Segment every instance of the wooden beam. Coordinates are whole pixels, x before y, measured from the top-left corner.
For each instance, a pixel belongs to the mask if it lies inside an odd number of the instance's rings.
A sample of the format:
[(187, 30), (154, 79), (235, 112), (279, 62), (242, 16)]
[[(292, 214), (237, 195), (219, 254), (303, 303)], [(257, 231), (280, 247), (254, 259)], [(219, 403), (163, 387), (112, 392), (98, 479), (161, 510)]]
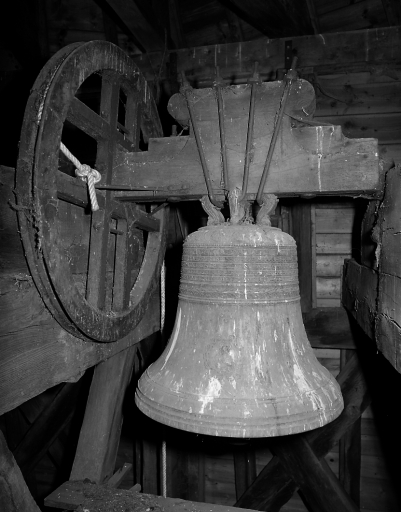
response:
[(25, 401), (62, 382), (78, 380), (86, 369), (104, 360), (137, 343), (159, 329), (160, 321), (159, 294), (155, 293), (147, 313), (135, 329), (128, 336), (114, 343), (100, 343), (79, 339), (66, 332), (54, 319), (46, 308), (32, 280), (24, 255), (19, 234), (16, 212), (11, 206), (14, 202), (14, 169), (0, 166), (0, 176), (2, 185), (0, 189), (0, 240), (2, 264), (0, 268), (2, 287), (0, 298), (0, 371), (0, 414), (10, 411)]
[(372, 339), (375, 339), (374, 329), (374, 325), (376, 313), (376, 304), (378, 285), (378, 273), (370, 268), (360, 265), (354, 260), (346, 260), (344, 267), (343, 276), (342, 295), (341, 299), (343, 304), (349, 312), (356, 320), (365, 333)]
[[(310, 445), (316, 457), (320, 458), (326, 455), (359, 417), (370, 403), (367, 385), (362, 371), (359, 365), (356, 353), (350, 360), (339, 375), (337, 380), (341, 386), (344, 402), (344, 411), (337, 419), (323, 427), (310, 432), (304, 435), (306, 440)], [(277, 511), (289, 500), (296, 489), (297, 485), (281, 464), (279, 457), (274, 457), (260, 473), (254, 482), (237, 502), (235, 506), (270, 512)]]
[[(300, 71), (305, 70), (319, 74), (331, 74), (341, 70), (366, 71), (371, 72), (376, 69), (390, 68), (392, 73), (399, 73), (399, 61), (394, 48), (401, 47), (401, 26), (371, 29), (297, 37), (291, 39), (293, 48), (297, 50), (299, 60), (298, 64)], [(289, 38), (276, 39), (262, 38), (245, 42), (206, 46), (177, 50), (177, 73), (185, 72), (188, 79), (196, 81), (198, 87), (206, 87), (211, 85), (215, 78), (215, 69), (218, 65), (221, 76), (232, 84), (237, 83), (246, 83), (252, 74), (255, 60), (259, 62), (259, 72), (263, 80), (272, 80), (276, 78), (276, 71), (285, 68), (285, 45)], [(154, 80), (158, 75), (163, 59), (169, 61), (169, 52), (165, 55), (161, 52), (132, 57), (148, 80)], [(165, 70), (161, 69), (161, 79), (167, 78)], [(249, 5), (244, 3), (244, 9)]]
[(349, 317), (346, 311), (343, 307), (325, 307), (323, 308), (314, 308), (308, 313), (303, 314), (303, 319), (309, 342), (313, 348), (356, 349), (355, 341), (351, 326)]
[(302, 491), (312, 512), (338, 512), (339, 510), (350, 512), (359, 512), (359, 508), (351, 500), (323, 457), (317, 457), (310, 445), (307, 441), (305, 435), (300, 435), (286, 436), (282, 438), (278, 437), (271, 440), (271, 449), (279, 458), (288, 475), (290, 475)]
[(8, 447), (2, 432), (0, 430), (0, 508), (2, 512), (41, 512), (31, 495), (20, 470), (12, 454)]
[(134, 0), (127, 1), (123, 0), (105, 0), (110, 7), (116, 14), (122, 22), (128, 29), (130, 34), (140, 47), (140, 49), (146, 52), (161, 50), (165, 47), (165, 38), (163, 33), (157, 25), (156, 23), (150, 21), (143, 13)]
[(14, 456), (22, 472), (26, 474), (30, 472), (42, 458), (63, 429), (67, 426), (73, 416), (79, 391), (80, 391), (82, 382), (64, 384), (51, 402), (32, 424), (26, 434), (13, 453)]
[(272, 0), (268, 2), (261, 0), (250, 0), (246, 3), (240, 0), (218, 0), (224, 5), (231, 10), (241, 18), (262, 33), (270, 37), (281, 36), (295, 36), (305, 34), (312, 33), (312, 28), (305, 15), (307, 13), (304, 2), (290, 2), (282, 0)]
[[(339, 126), (309, 126), (295, 129), (291, 127), (291, 119), (283, 118), (282, 133), (276, 146), (265, 189), (279, 197), (302, 195), (341, 195), (374, 197), (382, 195), (382, 185), (379, 167), (377, 139), (348, 139), (343, 136)], [(138, 153), (120, 153), (116, 161), (114, 183), (123, 190), (132, 190), (117, 192), (116, 196), (126, 200), (162, 200), (169, 198), (184, 200), (198, 199), (207, 193), (203, 172), (194, 137), (183, 136), (150, 140), (148, 152)], [(207, 149), (209, 171), (215, 195), (225, 195), (220, 187), (221, 168), (219, 139), (218, 124), (213, 124), (213, 120), (205, 120), (202, 136)], [(244, 125), (238, 121), (235, 134), (226, 136), (235, 151), (229, 151), (230, 186), (242, 187), (244, 145), (247, 138), (242, 137)], [(254, 140), (254, 159), (251, 164), (248, 188), (248, 200), (254, 199), (258, 188), (271, 136), (271, 132)], [(274, 108), (267, 117), (274, 120)], [(317, 148), (317, 141), (321, 141), (321, 153)]]
[(122, 412), (122, 407), (125, 391), (130, 381), (133, 369), (133, 363), (136, 347), (131, 347), (119, 353), (98, 365), (95, 369), (86, 407), (85, 414), (71, 475), (71, 480), (82, 480), (87, 479), (96, 483), (102, 483), (110, 478), (113, 473), (119, 444), (123, 417)]
[(103, 509), (111, 510), (112, 506), (117, 507), (122, 510), (134, 510), (137, 512), (149, 512), (149, 510), (161, 510), (167, 512), (242, 512), (231, 506), (226, 506), (207, 503), (188, 501), (171, 497), (166, 498), (149, 494), (140, 493), (130, 490), (119, 489), (115, 490), (96, 485), (90, 483), (69, 481), (62, 485), (48, 496), (45, 500), (46, 506), (70, 510), (74, 510), (81, 506), (80, 510), (87, 508), (94, 512)]

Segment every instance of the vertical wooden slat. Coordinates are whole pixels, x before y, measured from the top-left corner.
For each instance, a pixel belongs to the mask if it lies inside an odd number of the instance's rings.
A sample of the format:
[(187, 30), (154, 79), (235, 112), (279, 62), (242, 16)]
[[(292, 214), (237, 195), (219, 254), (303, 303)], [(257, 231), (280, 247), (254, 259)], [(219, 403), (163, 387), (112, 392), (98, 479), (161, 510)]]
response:
[(113, 474), (119, 442), (122, 423), (122, 405), (126, 388), (131, 378), (136, 347), (132, 346), (101, 363), (95, 368), (76, 454), (70, 478), (72, 480), (83, 480), (87, 478), (96, 483), (102, 483)]
[(316, 287), (316, 228), (316, 212), (315, 205), (311, 203), (311, 253), (312, 263), (311, 267), (312, 291), (312, 308), (317, 308)]
[[(361, 466), (361, 417), (359, 417), (339, 441), (339, 479), (347, 493), (351, 496), (352, 500), (359, 506), (360, 502), (360, 488)], [(354, 352), (353, 350), (341, 349), (340, 356), (340, 369), (341, 371)]]
[[(105, 208), (92, 213), (91, 231), (90, 240), (87, 284), (86, 293), (87, 300), (93, 305), (101, 309), (105, 306), (106, 285), (106, 273), (108, 244), (110, 232), (108, 204), (110, 203), (111, 195), (111, 191), (105, 191)], [(110, 124), (111, 128), (116, 130), (118, 111), (118, 106), (120, 89), (118, 81), (104, 73), (102, 77), (102, 83), (100, 109), (100, 115)], [(114, 159), (115, 140), (112, 137), (106, 140), (99, 141), (97, 150), (97, 154), (95, 167), (102, 175), (103, 183), (107, 184), (111, 184)]]
[(234, 448), (234, 461), (235, 479), (236, 499), (238, 500), (246, 490), (253, 482), (256, 478), (256, 464), (255, 453), (249, 444), (236, 446)]
[(301, 308), (304, 313), (309, 312), (312, 308), (312, 261), (311, 220), (311, 206), (309, 202), (302, 202), (295, 204), (292, 208), (292, 234), (297, 244), (298, 265), (299, 277), (299, 282), (301, 298)]
[(7, 512), (39, 512), (39, 508), (36, 504), (30, 493), (20, 470), (9, 449), (1, 431), (0, 432), (0, 506), (2, 511)]

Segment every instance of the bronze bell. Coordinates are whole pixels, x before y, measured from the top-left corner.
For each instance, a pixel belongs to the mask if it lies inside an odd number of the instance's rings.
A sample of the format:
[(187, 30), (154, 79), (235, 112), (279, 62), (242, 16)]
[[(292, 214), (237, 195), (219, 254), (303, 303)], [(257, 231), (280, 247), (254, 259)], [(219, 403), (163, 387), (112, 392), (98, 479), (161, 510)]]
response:
[(296, 245), (293, 238), (279, 229), (268, 226), (247, 224), (235, 225), (227, 223), (202, 228), (187, 237), (184, 246), (178, 308), (174, 329), (168, 344), (161, 357), (145, 371), (139, 382), (136, 397), (137, 406), (148, 416), (164, 424), (188, 431), (210, 435), (245, 438), (275, 436), (298, 433), (322, 426), (336, 418), (343, 410), (343, 401), (338, 383), (317, 360), (307, 338), (300, 309)]

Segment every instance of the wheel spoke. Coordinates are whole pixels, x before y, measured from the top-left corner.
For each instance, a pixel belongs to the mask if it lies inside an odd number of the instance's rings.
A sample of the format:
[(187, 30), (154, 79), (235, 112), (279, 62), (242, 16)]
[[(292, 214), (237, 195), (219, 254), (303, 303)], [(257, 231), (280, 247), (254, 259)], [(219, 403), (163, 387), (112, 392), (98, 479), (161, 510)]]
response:
[(113, 289), (113, 311), (120, 311), (127, 308), (129, 303), (129, 292), (128, 265), (127, 242), (128, 238), (127, 227), (127, 222), (124, 218), (117, 221), (117, 229), (121, 234), (116, 234), (115, 255)]
[[(82, 180), (59, 171), (57, 173), (57, 197), (62, 200), (85, 208), (90, 204), (87, 186)], [(103, 209), (105, 205), (104, 192), (96, 191), (98, 203), (100, 208)]]
[(86, 291), (86, 298), (89, 303), (96, 308), (103, 309), (105, 305), (106, 291), (106, 278), (107, 258), (109, 235), (109, 220), (106, 210), (102, 209), (92, 213), (91, 231), (90, 235), (89, 252), (88, 273)]
[(160, 221), (154, 217), (140, 209), (137, 205), (133, 204), (127, 205), (129, 213), (129, 225), (130, 229), (135, 227), (145, 231), (151, 232), (155, 232), (160, 230)]
[(90, 108), (76, 97), (71, 102), (67, 115), (67, 119), (70, 123), (78, 128), (91, 137), (98, 141), (106, 139), (114, 138), (117, 143), (127, 151), (134, 151), (136, 146), (133, 145), (130, 141), (130, 136), (121, 134), (117, 129), (112, 129), (108, 122)]

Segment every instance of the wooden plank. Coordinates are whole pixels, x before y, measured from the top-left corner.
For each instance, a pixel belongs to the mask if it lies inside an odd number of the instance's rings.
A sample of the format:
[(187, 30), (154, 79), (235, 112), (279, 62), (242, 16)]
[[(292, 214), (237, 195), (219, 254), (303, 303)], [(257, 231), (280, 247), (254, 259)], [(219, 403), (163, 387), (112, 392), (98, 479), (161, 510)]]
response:
[(161, 50), (164, 46), (164, 38), (155, 22), (156, 18), (155, 16), (152, 21), (147, 17), (146, 17), (135, 2), (130, 2), (128, 3), (122, 0), (106, 0), (107, 3), (120, 19), (125, 27), (127, 27), (134, 40), (138, 42), (141, 47), (146, 51), (150, 51)]
[(380, 245), (378, 253), (378, 261), (380, 272), (394, 276), (401, 276), (400, 256), (401, 248), (401, 220), (399, 210), (399, 206), (401, 203), (401, 166), (398, 165), (387, 172), (385, 195), (381, 204), (377, 221), (378, 227), (380, 227), (380, 233), (376, 236), (376, 240)]
[(401, 143), (401, 113), (397, 112), (395, 113), (388, 113), (366, 114), (353, 115), (349, 114), (337, 116), (330, 115), (324, 116), (316, 115), (315, 120), (320, 123), (326, 122), (341, 126), (346, 137), (353, 138), (359, 138), (363, 137), (372, 138), (377, 138), (381, 144), (394, 143)]
[[(360, 507), (360, 489), (361, 467), (361, 418), (358, 418), (340, 440), (339, 445), (339, 479), (346, 491), (357, 506)], [(340, 367), (343, 368), (352, 355), (352, 352), (348, 350), (341, 350), (340, 361)]]
[(383, 314), (379, 313), (376, 322), (376, 342), (378, 348), (397, 371), (401, 373), (401, 328), (395, 321)]
[(302, 3), (298, 4), (290, 3), (280, 0), (275, 0), (268, 3), (257, 0), (250, 0), (246, 5), (240, 0), (222, 0), (222, 3), (229, 8), (248, 23), (264, 34), (270, 37), (278, 36), (293, 36), (311, 33), (312, 29), (306, 6)]
[[(119, 489), (115, 490), (111, 489), (106, 490), (104, 486), (98, 486), (88, 482), (81, 482), (67, 481), (50, 494), (45, 500), (45, 504), (49, 507), (62, 508), (69, 510), (76, 510), (79, 506), (84, 504), (86, 496), (91, 496), (96, 497), (97, 492), (102, 499), (103, 506), (111, 505), (109, 500), (113, 499), (114, 503), (119, 497), (126, 498), (132, 507), (139, 512), (145, 512), (151, 510), (164, 510), (167, 512), (236, 512), (239, 510), (231, 506), (225, 506), (208, 503), (195, 502), (172, 498), (166, 498), (149, 494), (139, 493), (136, 491)], [(95, 512), (95, 508), (89, 507)]]
[[(279, 196), (304, 194), (325, 195), (370, 195), (381, 194), (382, 185), (379, 170), (378, 150), (376, 141), (372, 139), (344, 139), (339, 126), (309, 126), (301, 128), (291, 128), (290, 118), (284, 117), (280, 136), (275, 149), (265, 189)], [(199, 198), (207, 192), (194, 137), (183, 136), (174, 138), (151, 139), (148, 152), (140, 153), (118, 153), (112, 183), (133, 189), (147, 187), (152, 192), (119, 192), (117, 196), (141, 199), (146, 198), (150, 199), (171, 197), (190, 198)], [(221, 166), (218, 125), (215, 111), (208, 107), (208, 116), (204, 115), (198, 123), (205, 149), (211, 181), (216, 194), (223, 194), (220, 188)], [(227, 128), (228, 159), (230, 170), (230, 186), (242, 187), (243, 159), (246, 138), (247, 120), (243, 115)], [(265, 123), (264, 116), (274, 118), (274, 102), (268, 108), (270, 113), (261, 113), (259, 135), (255, 140), (253, 161), (250, 166), (250, 175), (248, 187), (248, 198), (253, 198), (258, 188), (271, 136), (271, 127)], [(209, 98), (196, 103), (200, 115)], [(239, 94), (235, 97), (244, 102), (249, 91)], [(265, 91), (274, 90), (277, 86), (269, 86)]]
[(348, 254), (320, 254), (316, 256), (316, 275), (319, 277), (341, 277), (345, 258), (346, 259), (350, 259), (352, 254)]
[(376, 303), (378, 287), (378, 273), (371, 269), (360, 265), (354, 260), (347, 260), (344, 267), (342, 286), (342, 294), (341, 299), (343, 304), (349, 312), (357, 321), (360, 326), (369, 337), (375, 339), (374, 330), (374, 325), (376, 313)]
[(344, 257), (351, 252), (352, 244), (352, 233), (318, 233), (316, 236), (316, 254), (344, 254)]
[(313, 263), (312, 256), (312, 249), (311, 226), (310, 220), (311, 214), (311, 206), (310, 202), (301, 202), (294, 205), (291, 212), (292, 218), (291, 222), (292, 230), (291, 234), (294, 238), (297, 244), (298, 269), (299, 283), (301, 299), (301, 309), (303, 313), (311, 311), (312, 307), (312, 267)]
[(160, 323), (159, 302), (158, 295), (154, 294), (152, 305), (134, 331), (116, 343), (102, 344), (76, 338), (62, 329), (45, 308), (32, 282), (27, 282), (29, 286), (15, 287), (15, 279), (10, 279), (10, 292), (0, 297), (0, 316), (5, 320), (0, 325), (0, 414), (6, 412), (58, 383), (78, 379), (86, 369), (137, 343), (159, 329)]
[(31, 495), (20, 470), (11, 452), (8, 447), (2, 432), (0, 430), (0, 504), (2, 512), (18, 512), (22, 511), (31, 512), (39, 512), (40, 510)]
[(312, 292), (311, 300), (312, 304), (312, 308), (316, 308), (317, 304), (316, 295), (316, 284), (317, 266), (316, 243), (316, 211), (315, 204), (311, 204), (311, 262)]
[(337, 209), (331, 209), (329, 203), (325, 209), (316, 209), (316, 233), (351, 233), (355, 216), (355, 210), (351, 208)]
[(341, 290), (341, 277), (316, 277), (316, 293), (317, 299), (323, 298), (327, 299), (334, 298), (340, 298)]
[(315, 87), (317, 99), (316, 110), (316, 116), (337, 116), (344, 115), (377, 114), (401, 112), (401, 83), (397, 81), (393, 81), (373, 83), (369, 83), (370, 78), (365, 76), (365, 83), (352, 83), (352, 77), (351, 80), (348, 74), (346, 83), (339, 83), (339, 80), (326, 79), (326, 77), (318, 77)]
[(367, 0), (363, 2), (350, 3), (344, 6), (340, 6), (336, 9), (321, 15), (319, 18), (323, 32), (330, 32), (338, 30), (338, 26), (344, 29), (342, 30), (353, 29), (351, 30), (369, 28), (371, 25), (371, 20), (374, 19), (376, 24), (385, 24), (386, 20), (381, 1), (373, 0)]
[[(262, 38), (246, 42), (190, 48), (176, 51), (177, 57), (177, 74), (185, 71), (189, 79), (196, 79), (199, 88), (211, 85), (215, 77), (215, 67), (219, 66), (221, 76), (226, 79), (230, 79), (231, 83), (244, 83), (251, 77), (254, 62), (258, 61), (262, 80), (271, 79), (277, 69), (285, 69), (285, 39), (276, 39)], [(400, 27), (360, 30), (290, 38), (293, 46), (302, 57), (302, 67), (306, 68), (311, 67), (320, 74), (334, 72), (336, 68), (356, 68), (358, 63), (367, 67), (376, 66), (379, 61), (382, 66), (385, 62), (394, 64), (398, 61), (393, 49), (400, 47), (401, 32)], [(159, 71), (163, 56), (163, 51), (134, 57), (135, 61), (148, 80), (153, 80)], [(166, 78), (164, 68), (160, 78)]]
[(376, 270), (378, 263), (376, 257), (379, 253), (376, 253), (377, 244), (373, 239), (373, 230), (376, 223), (377, 223), (378, 211), (380, 205), (380, 201), (369, 201), (366, 208), (362, 221), (361, 228), (361, 244), (360, 263), (363, 265)]
[(346, 348), (350, 349), (355, 348), (355, 343), (347, 313), (345, 309), (341, 307), (333, 308), (318, 308), (314, 309), (309, 313), (303, 315), (304, 323), (308, 338), (312, 347), (317, 348)]
[(95, 368), (75, 457), (71, 473), (71, 480), (82, 480), (87, 479), (96, 483), (102, 483), (113, 475), (122, 424), (122, 405), (126, 388), (130, 381), (133, 368), (133, 363), (136, 347), (130, 347), (101, 363)]
[(341, 302), (340, 298), (318, 298), (316, 302), (318, 308), (337, 308), (341, 307)]

